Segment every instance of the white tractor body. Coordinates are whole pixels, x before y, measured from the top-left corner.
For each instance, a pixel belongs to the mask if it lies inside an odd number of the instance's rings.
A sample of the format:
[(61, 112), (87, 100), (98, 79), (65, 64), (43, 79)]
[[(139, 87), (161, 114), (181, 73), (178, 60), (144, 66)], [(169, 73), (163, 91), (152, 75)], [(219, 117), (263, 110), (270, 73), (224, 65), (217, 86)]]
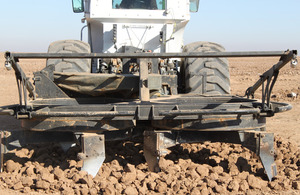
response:
[[(84, 14), (89, 30), (88, 37), (88, 41), (91, 46), (91, 51), (95, 53), (116, 53), (133, 52), (131, 48), (158, 53), (169, 52), (181, 52), (183, 47), (183, 39), (184, 29), (190, 18), (190, 5), (198, 6), (197, 1), (190, 2), (190, 0), (148, 0), (141, 1), (133, 0), (85, 0), (84, 7)], [(151, 7), (144, 5), (151, 2), (155, 5)], [(73, 2), (73, 7), (77, 4)]]

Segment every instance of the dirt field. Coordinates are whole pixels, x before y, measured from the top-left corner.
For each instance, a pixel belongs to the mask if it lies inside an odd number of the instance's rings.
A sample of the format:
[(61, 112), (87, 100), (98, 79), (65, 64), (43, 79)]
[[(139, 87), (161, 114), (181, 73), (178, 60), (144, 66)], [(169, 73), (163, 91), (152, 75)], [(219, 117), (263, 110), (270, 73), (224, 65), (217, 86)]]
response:
[[(276, 162), (279, 166), (279, 175), (274, 182), (267, 182), (263, 176), (261, 166), (249, 151), (237, 145), (229, 145), (205, 143), (197, 145), (193, 144), (184, 144), (175, 148), (174, 155), (160, 162), (163, 168), (162, 173), (156, 174), (147, 172), (145, 161), (141, 155), (142, 146), (138, 143), (119, 143), (114, 145), (111, 150), (107, 151), (108, 157), (99, 174), (93, 179), (84, 173), (77, 170), (80, 166), (72, 151), (64, 155), (60, 155), (61, 150), (56, 146), (45, 148), (41, 148), (37, 151), (32, 148), (25, 148), (18, 151), (15, 157), (33, 159), (30, 163), (13, 160), (6, 163), (6, 172), (0, 174), (0, 194), (7, 193), (34, 193), (95, 194), (99, 193), (108, 194), (120, 193), (129, 194), (148, 194), (168, 192), (169, 195), (174, 193), (183, 194), (189, 193), (194, 194), (232, 194), (274, 194), (300, 194), (300, 141), (300, 104), (300, 97), (288, 97), (292, 92), (300, 96), (300, 66), (293, 69), (288, 65), (281, 70), (277, 83), (274, 88), (272, 101), (278, 101), (290, 103), (293, 107), (291, 111), (279, 114), (267, 120), (267, 130), (276, 134), (276, 147), (277, 153)], [(244, 95), (246, 89), (257, 81), (260, 75), (274, 64), (278, 62), (279, 58), (229, 58), (230, 66), (232, 94)], [(13, 71), (5, 71), (3, 54), (0, 52), (0, 106), (18, 103), (18, 98), (16, 84)], [(24, 60), (20, 62), (28, 76), (32, 76), (32, 72), (40, 69), (45, 66), (45, 60)], [(0, 116), (0, 130), (6, 130), (20, 128), (20, 122), (6, 116)], [(199, 154), (209, 155), (209, 161), (199, 161)], [(239, 156), (249, 161), (239, 166), (237, 160)], [(58, 154), (60, 158), (54, 161), (51, 155)], [(212, 156), (213, 151), (221, 153), (218, 157)], [(114, 157), (114, 151), (124, 151)], [(260, 98), (261, 94), (257, 92), (256, 97)], [(223, 166), (224, 159), (229, 163)], [(46, 152), (48, 156), (40, 155)], [(41, 159), (49, 160), (44, 163)]]

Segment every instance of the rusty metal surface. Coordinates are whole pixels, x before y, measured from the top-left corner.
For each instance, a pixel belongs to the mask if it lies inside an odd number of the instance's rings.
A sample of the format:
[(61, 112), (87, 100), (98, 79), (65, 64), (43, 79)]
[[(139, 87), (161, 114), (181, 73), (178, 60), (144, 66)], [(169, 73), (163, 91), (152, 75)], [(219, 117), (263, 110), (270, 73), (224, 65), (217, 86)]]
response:
[(163, 129), (174, 130), (201, 131), (225, 131), (250, 130), (265, 127), (266, 119), (264, 118), (256, 118), (251, 115), (245, 115), (241, 116), (235, 115), (214, 115), (212, 116), (203, 116), (197, 120), (170, 120), (172, 119), (164, 120), (155, 120), (151, 121), (152, 126), (156, 128)]
[[(175, 99), (155, 100), (145, 103), (136, 101), (134, 102), (128, 102), (105, 104), (76, 104), (67, 106), (59, 105), (54, 105), (47, 107), (43, 106), (39, 100), (37, 106), (35, 106), (35, 101), (31, 102), (34, 108), (31, 113), (31, 118), (22, 120), (22, 124), (25, 129), (29, 129), (37, 131), (49, 130), (62, 131), (66, 130), (71, 131), (102, 131), (107, 130), (109, 131), (127, 129), (139, 126), (136, 121), (152, 121), (147, 125), (152, 125), (153, 128), (179, 130), (202, 130), (213, 129), (226, 130), (230, 129), (235, 130), (252, 129), (264, 126), (264, 117), (260, 117), (259, 103), (255, 101), (242, 98), (230, 97), (205, 97), (198, 96), (197, 98), (191, 97), (179, 96)], [(62, 104), (67, 102), (62, 101)]]
[(224, 109), (220, 110), (214, 109), (216, 110), (206, 109), (199, 109), (181, 110), (177, 110), (163, 111), (158, 114), (160, 114), (166, 116), (186, 115), (191, 115), (195, 114), (202, 115), (219, 115), (242, 114), (240, 115), (249, 114), (258, 114), (260, 113), (260, 109), (256, 108), (249, 108), (247, 109)]
[(104, 120), (86, 119), (85, 117), (81, 118), (60, 118), (62, 117), (57, 118), (53, 118), (49, 117), (51, 118), (30, 119), (32, 120), (23, 119), (21, 124), (23, 128), (23, 129), (35, 131), (58, 131), (87, 132), (93, 132), (114, 131), (128, 129), (133, 128), (135, 125), (135, 121), (129, 120), (115, 120), (113, 121), (108, 119)]

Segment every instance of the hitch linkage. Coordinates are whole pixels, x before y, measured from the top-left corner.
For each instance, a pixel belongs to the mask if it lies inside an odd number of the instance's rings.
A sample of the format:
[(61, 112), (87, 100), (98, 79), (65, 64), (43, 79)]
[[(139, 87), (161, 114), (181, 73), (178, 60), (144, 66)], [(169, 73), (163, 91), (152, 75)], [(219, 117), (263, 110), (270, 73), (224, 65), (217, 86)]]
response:
[[(291, 61), (291, 62), (294, 67), (297, 62), (297, 53), (296, 49), (291, 51), (287, 50), (285, 53), (286, 55), (281, 56), (281, 57), (278, 63), (274, 65), (268, 70), (261, 75), (259, 80), (252, 86), (247, 89), (245, 93), (245, 96), (254, 98), (254, 94), (257, 89), (261, 86), (262, 86), (262, 104), (261, 108), (262, 112), (266, 112), (269, 116), (273, 116), (274, 114), (270, 101), (272, 91), (275, 84), (277, 80), (279, 74), (279, 70), (284, 67), (287, 63)], [(265, 86), (265, 82), (266, 80), (266, 84)]]

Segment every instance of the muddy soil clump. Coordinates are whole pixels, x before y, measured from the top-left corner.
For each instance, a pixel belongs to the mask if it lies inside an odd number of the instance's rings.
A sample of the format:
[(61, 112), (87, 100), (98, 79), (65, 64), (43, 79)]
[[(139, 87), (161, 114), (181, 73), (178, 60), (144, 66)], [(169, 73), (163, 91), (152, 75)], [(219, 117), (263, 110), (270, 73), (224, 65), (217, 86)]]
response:
[(107, 157), (99, 172), (94, 178), (81, 170), (82, 162), (77, 159), (78, 147), (71, 148), (66, 154), (58, 145), (39, 147), (30, 146), (16, 150), (6, 156), (4, 172), (0, 173), (0, 189), (11, 189), (23, 193), (29, 193), (33, 192), (44, 193), (75, 194), (151, 194), (159, 193), (176, 194), (249, 194), (282, 192), (287, 191), (300, 192), (300, 151), (296, 145), (276, 137), (275, 145), (277, 170), (278, 174), (271, 182), (268, 181), (261, 164), (255, 154), (239, 145), (233, 144), (204, 142), (200, 144), (183, 144), (173, 147), (170, 154), (160, 160), (161, 173), (149, 172), (143, 154), (142, 142), (111, 142), (106, 144)]

